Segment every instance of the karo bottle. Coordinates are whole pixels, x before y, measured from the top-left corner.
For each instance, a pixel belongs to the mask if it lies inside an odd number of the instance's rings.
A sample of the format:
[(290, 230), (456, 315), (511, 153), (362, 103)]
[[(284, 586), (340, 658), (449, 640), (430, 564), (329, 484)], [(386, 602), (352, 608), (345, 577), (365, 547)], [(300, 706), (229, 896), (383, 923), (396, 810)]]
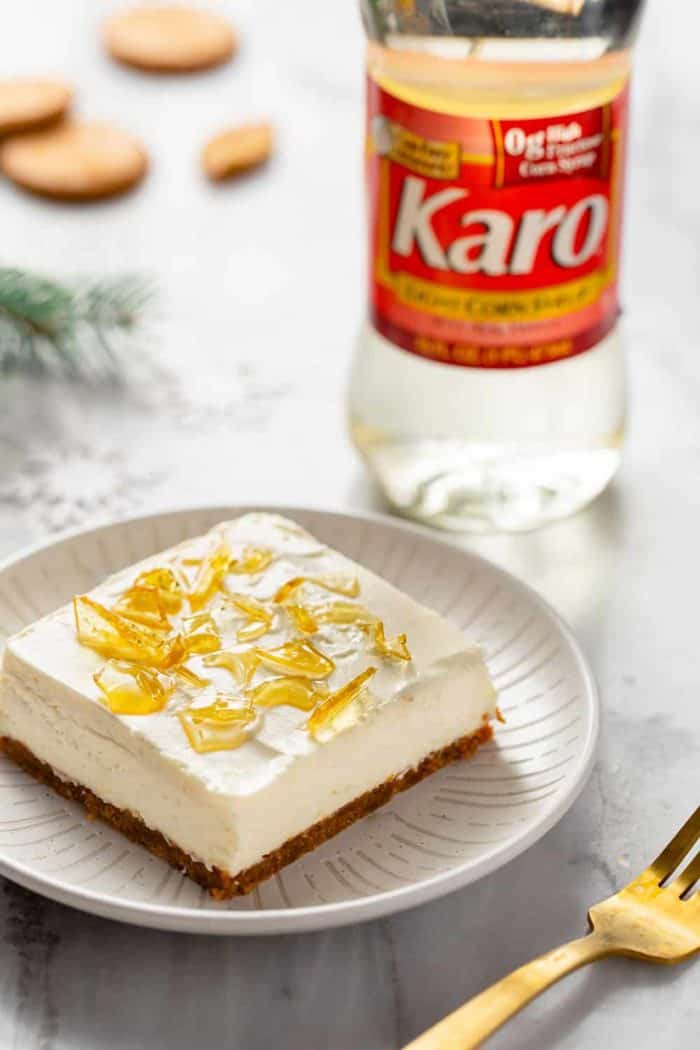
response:
[(527, 529), (572, 513), (601, 493), (619, 467), (625, 420), (625, 374), (619, 326), (618, 292), (631, 48), (643, 0), (361, 0), (368, 37), (366, 159), (367, 164), (369, 309), (351, 375), (349, 409), (352, 438), (395, 510), (429, 523), (454, 530)]

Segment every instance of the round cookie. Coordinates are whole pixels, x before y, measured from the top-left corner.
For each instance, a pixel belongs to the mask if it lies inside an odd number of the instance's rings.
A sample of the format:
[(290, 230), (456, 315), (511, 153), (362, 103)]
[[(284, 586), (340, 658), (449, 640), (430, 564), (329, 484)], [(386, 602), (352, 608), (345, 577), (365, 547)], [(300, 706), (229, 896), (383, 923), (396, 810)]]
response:
[(0, 148), (0, 168), (10, 179), (31, 192), (52, 198), (70, 200), (91, 200), (114, 195), (128, 190), (141, 180), (148, 167), (147, 154), (137, 139), (122, 130), (103, 123), (68, 121), (55, 127), (10, 138)]
[(0, 78), (0, 136), (34, 128), (58, 119), (65, 114), (72, 100), (72, 88), (64, 82), (46, 79), (24, 78)]
[(237, 47), (237, 39), (229, 22), (218, 14), (186, 7), (174, 6), (134, 8), (109, 19), (104, 26), (103, 39), (108, 52), (117, 60), (127, 65), (149, 72), (189, 72), (207, 68), (223, 63), (233, 55)]
[(271, 154), (273, 146), (273, 130), (271, 124), (260, 123), (237, 127), (226, 131), (214, 137), (206, 144), (202, 156), (202, 165), (207, 175), (213, 180), (218, 181), (243, 173), (264, 163)]

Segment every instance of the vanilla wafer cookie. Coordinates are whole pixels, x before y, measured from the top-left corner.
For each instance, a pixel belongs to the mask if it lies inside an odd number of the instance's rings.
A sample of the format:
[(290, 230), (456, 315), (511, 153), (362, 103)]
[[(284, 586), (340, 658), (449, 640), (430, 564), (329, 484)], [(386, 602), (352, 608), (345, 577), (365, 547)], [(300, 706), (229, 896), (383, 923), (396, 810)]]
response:
[(48, 79), (18, 77), (0, 79), (0, 135), (5, 135), (42, 126), (63, 116), (69, 107), (72, 99), (72, 88), (63, 81)]
[(250, 170), (266, 162), (272, 152), (274, 139), (272, 126), (267, 123), (257, 123), (229, 129), (213, 137), (205, 146), (202, 156), (202, 162), (205, 172), (212, 180), (219, 181)]
[(113, 58), (127, 65), (149, 72), (190, 72), (215, 66), (228, 60), (237, 48), (237, 38), (231, 25), (225, 18), (213, 12), (180, 6), (136, 7), (115, 15), (106, 22), (103, 31), (104, 44)]
[(130, 134), (109, 124), (66, 121), (54, 127), (9, 138), (0, 146), (0, 167), (6, 176), (29, 191), (56, 199), (88, 200), (115, 195), (130, 189), (145, 175), (148, 165), (147, 154), (138, 140)]

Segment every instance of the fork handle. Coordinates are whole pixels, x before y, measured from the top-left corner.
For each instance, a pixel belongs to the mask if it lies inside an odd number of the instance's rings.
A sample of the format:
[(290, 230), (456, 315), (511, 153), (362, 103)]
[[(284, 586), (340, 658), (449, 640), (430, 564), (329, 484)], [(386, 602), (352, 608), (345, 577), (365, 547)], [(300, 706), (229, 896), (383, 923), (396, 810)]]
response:
[(510, 1018), (544, 990), (570, 972), (611, 953), (610, 945), (594, 931), (585, 937), (572, 941), (537, 958), (516, 970), (479, 994), (407, 1045), (403, 1050), (473, 1050)]

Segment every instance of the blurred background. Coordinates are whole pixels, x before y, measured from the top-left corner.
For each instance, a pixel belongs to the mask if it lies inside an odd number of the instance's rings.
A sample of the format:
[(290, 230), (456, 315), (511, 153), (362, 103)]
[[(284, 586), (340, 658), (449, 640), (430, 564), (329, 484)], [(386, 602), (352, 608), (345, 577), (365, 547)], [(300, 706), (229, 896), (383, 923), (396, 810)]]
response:
[[(58, 278), (95, 277), (135, 270), (154, 276), (159, 292), (143, 346), (131, 350), (134, 376), (124, 391), (98, 391), (6, 379), (0, 387), (0, 549), (15, 546), (19, 521), (26, 542), (45, 531), (149, 505), (211, 500), (267, 500), (372, 505), (375, 496), (346, 439), (344, 392), (350, 356), (364, 310), (362, 174), (363, 66), (364, 39), (356, 4), (308, 0), (283, 5), (267, 0), (235, 0), (207, 5), (229, 16), (240, 34), (241, 50), (232, 63), (194, 76), (153, 76), (120, 67), (104, 54), (98, 36), (104, 17), (125, 5), (79, 0), (34, 0), (7, 11), (0, 37), (0, 68), (4, 74), (57, 75), (75, 84), (78, 116), (111, 121), (142, 138), (152, 158), (147, 179), (127, 196), (91, 205), (55, 203), (30, 196), (0, 180), (1, 263), (37, 269)], [(700, 13), (692, 0), (651, 0), (642, 28), (634, 79), (623, 296), (631, 367), (632, 427), (623, 479), (651, 469), (650, 458), (690, 454), (683, 444), (683, 412), (694, 412), (690, 391), (700, 379), (696, 363), (699, 199), (693, 157), (698, 127), (697, 31)], [(211, 185), (200, 170), (199, 155), (206, 138), (228, 124), (260, 118), (274, 121), (279, 147), (264, 170), (230, 183)], [(668, 431), (669, 370), (682, 375), (689, 402), (673, 407), (675, 436)], [(278, 440), (259, 439), (270, 423)]]
[[(14, 545), (19, 512), (27, 542), (45, 529), (73, 525), (88, 515), (122, 513), (141, 503), (231, 499), (299, 499), (301, 482), (313, 473), (320, 503), (339, 500), (359, 468), (345, 439), (342, 392), (350, 352), (363, 308), (362, 125), (363, 37), (356, 5), (305, 1), (297, 5), (251, 0), (207, 5), (231, 17), (242, 43), (232, 64), (190, 76), (156, 76), (121, 68), (104, 54), (98, 38), (101, 22), (118, 5), (80, 0), (11, 5), (0, 40), (2, 74), (57, 75), (75, 84), (77, 115), (113, 122), (141, 137), (151, 156), (151, 173), (132, 193), (100, 204), (64, 204), (32, 197), (0, 181), (1, 264), (34, 268), (56, 277), (93, 276), (137, 270), (155, 277), (159, 291), (144, 353), (162, 369), (137, 368), (133, 387), (120, 393), (6, 380), (0, 388), (0, 498), (13, 519), (0, 518)], [(274, 121), (279, 145), (266, 170), (216, 187), (206, 180), (198, 159), (204, 142), (223, 127), (261, 117)], [(280, 440), (262, 444), (258, 430), (272, 418)]]

